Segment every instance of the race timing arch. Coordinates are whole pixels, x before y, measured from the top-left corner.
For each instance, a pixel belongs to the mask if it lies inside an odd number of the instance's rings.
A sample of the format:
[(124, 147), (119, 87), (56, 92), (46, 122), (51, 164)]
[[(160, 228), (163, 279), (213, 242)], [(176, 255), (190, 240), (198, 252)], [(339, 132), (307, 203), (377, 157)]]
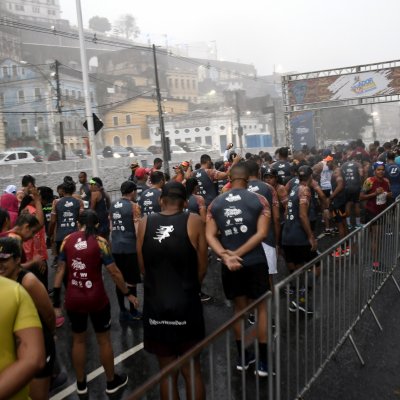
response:
[(371, 105), (385, 103), (400, 101), (400, 60), (391, 61), (340, 68), (287, 75), (282, 76), (282, 88), (285, 126), (286, 144), (294, 150), (300, 150), (304, 144), (310, 147), (322, 145), (318, 141), (322, 139), (321, 130), (321, 110), (342, 107)]

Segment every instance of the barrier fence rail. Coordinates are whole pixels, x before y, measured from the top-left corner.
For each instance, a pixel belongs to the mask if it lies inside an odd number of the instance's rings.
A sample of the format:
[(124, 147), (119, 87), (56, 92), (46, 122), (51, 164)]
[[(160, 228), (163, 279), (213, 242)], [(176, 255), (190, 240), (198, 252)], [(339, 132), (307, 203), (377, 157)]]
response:
[[(159, 385), (164, 379), (169, 381), (169, 399), (175, 399), (172, 389), (172, 381), (176, 372), (182, 369), (186, 372), (186, 380), (190, 388), (185, 398), (193, 400), (200, 398), (195, 382), (194, 368), (196, 357), (200, 357), (207, 399), (273, 399), (277, 400), (301, 398), (318, 378), (326, 365), (348, 338), (360, 363), (365, 363), (351, 332), (367, 310), (372, 314), (378, 328), (383, 329), (372, 306), (373, 299), (377, 296), (385, 283), (391, 278), (400, 293), (400, 288), (393, 274), (398, 262), (399, 251), (400, 199), (382, 213), (362, 227), (357, 229), (313, 260), (275, 285), (273, 293), (269, 292), (240, 312), (186, 354), (151, 378), (130, 396), (128, 400), (159, 398)], [(268, 378), (262, 378), (248, 370), (236, 371), (237, 352), (235, 343), (234, 326), (240, 324), (241, 358), (245, 358), (245, 347), (254, 353), (257, 367), (260, 357), (256, 331), (260, 325), (259, 315), (260, 309), (267, 310), (268, 336), (267, 356), (269, 369)], [(249, 313), (255, 314), (255, 324), (251, 326), (247, 323)], [(336, 258), (332, 254), (340, 247), (342, 256)], [(183, 394), (185, 388), (182, 383), (178, 386)]]

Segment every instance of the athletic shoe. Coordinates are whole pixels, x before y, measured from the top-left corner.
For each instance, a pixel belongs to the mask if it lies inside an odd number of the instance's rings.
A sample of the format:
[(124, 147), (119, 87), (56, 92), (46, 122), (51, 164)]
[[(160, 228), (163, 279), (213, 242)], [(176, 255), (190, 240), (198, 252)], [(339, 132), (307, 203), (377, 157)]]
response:
[(259, 360), (258, 365), (254, 373), (260, 377), (267, 377), (268, 375), (268, 366), (266, 361), (263, 361)]
[(331, 253), (331, 257), (332, 256), (336, 258), (339, 258), (345, 255), (345, 253), (344, 255), (345, 250), (339, 247), (336, 250)]
[(355, 225), (355, 228), (362, 228), (364, 225), (360, 223), (359, 223)]
[(379, 262), (373, 262), (372, 265), (372, 271), (376, 273), (385, 273), (384, 268), (383, 270), (383, 265)]
[(255, 323), (255, 315), (253, 314), (249, 314), (248, 319), (249, 324), (254, 325)]
[(350, 230), (354, 229), (353, 228), (353, 226), (351, 225), (347, 225), (347, 229)]
[(238, 356), (237, 360), (236, 369), (240, 371), (247, 370), (251, 364), (255, 363), (255, 355), (248, 351), (245, 351), (244, 365), (243, 366), (241, 354)]
[(134, 320), (141, 320), (142, 318), (142, 313), (139, 311), (135, 309), (132, 313), (131, 311), (130, 314)]
[(78, 395), (84, 395), (88, 393), (88, 391), (86, 379), (82, 382), (77, 381), (76, 383), (77, 387), (77, 391)]
[(63, 315), (59, 315), (61, 316), (56, 316), (56, 328), (58, 328), (62, 326), (63, 326), (63, 325), (65, 321), (65, 319)]
[(313, 311), (311, 307), (310, 300), (310, 296), (308, 299), (308, 304), (306, 303), (305, 294), (305, 289), (300, 289), (298, 299), (294, 295), (294, 299), (290, 302), (289, 307), (289, 311), (294, 312), (297, 310), (301, 311), (307, 314), (313, 314)]
[(199, 294), (201, 302), (206, 302), (210, 300), (211, 298), (211, 296), (203, 292), (199, 292), (201, 293)]
[(333, 235), (334, 234), (333, 229), (329, 228), (328, 228), (324, 230), (324, 234), (327, 236)]
[(114, 378), (113, 381), (107, 382), (107, 386), (106, 391), (107, 394), (113, 394), (117, 392), (122, 388), (127, 385), (128, 380), (128, 376), (126, 374), (122, 374), (120, 375), (114, 374)]

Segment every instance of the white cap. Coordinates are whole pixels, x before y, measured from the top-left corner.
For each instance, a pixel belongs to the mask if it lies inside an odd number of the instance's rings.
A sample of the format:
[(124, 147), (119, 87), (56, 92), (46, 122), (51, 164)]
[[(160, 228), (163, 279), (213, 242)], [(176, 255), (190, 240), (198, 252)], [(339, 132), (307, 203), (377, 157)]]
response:
[(15, 194), (17, 190), (16, 186), (14, 185), (8, 185), (4, 191), (5, 192), (11, 194)]

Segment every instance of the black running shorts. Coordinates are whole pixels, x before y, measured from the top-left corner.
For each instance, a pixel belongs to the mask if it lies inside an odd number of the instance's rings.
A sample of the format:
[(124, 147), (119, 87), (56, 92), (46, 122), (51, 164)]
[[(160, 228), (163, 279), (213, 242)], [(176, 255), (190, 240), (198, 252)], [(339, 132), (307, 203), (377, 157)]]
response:
[(103, 309), (98, 311), (87, 313), (83, 313), (72, 311), (67, 310), (67, 314), (69, 318), (71, 326), (71, 330), (75, 333), (81, 333), (86, 332), (87, 328), (87, 322), (89, 316), (92, 323), (94, 331), (97, 333), (102, 333), (107, 331), (110, 329), (111, 325), (110, 304), (108, 303)]

